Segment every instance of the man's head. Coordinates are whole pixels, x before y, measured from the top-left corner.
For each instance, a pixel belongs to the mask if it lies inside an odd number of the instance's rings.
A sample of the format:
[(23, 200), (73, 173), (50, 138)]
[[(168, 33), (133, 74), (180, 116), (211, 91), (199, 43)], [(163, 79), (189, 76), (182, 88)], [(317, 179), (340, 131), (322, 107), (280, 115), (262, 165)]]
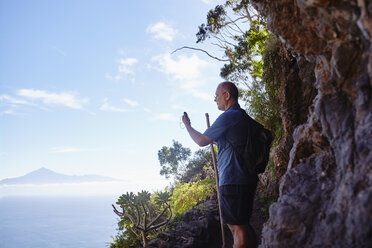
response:
[(218, 108), (219, 109), (223, 111), (227, 110), (230, 106), (236, 103), (238, 103), (238, 90), (235, 84), (231, 82), (223, 82), (218, 85), (218, 86), (216, 90), (215, 99), (214, 99), (217, 104)]

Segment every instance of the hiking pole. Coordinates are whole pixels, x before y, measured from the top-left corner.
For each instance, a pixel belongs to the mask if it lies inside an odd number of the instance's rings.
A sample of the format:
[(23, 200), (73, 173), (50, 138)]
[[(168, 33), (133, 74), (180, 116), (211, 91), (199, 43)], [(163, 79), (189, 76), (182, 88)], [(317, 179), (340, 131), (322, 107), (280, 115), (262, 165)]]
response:
[[(213, 145), (213, 143), (210, 144), (211, 149), (212, 159), (216, 182), (217, 196), (219, 212), (220, 222), (221, 228), (222, 244), (222, 248), (225, 248), (225, 243), (224, 226), (221, 213), (220, 199), (219, 188), (219, 176), (218, 172), (216, 156), (215, 151)], [(207, 128), (209, 128), (210, 127), (209, 114), (207, 113), (204, 115), (206, 116)]]

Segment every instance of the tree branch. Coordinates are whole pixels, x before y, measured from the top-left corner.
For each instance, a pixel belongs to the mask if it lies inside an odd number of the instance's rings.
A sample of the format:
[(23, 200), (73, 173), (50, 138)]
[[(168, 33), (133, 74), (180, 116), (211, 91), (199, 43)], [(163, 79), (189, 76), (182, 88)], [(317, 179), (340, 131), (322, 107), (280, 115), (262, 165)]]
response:
[(210, 57), (216, 60), (224, 62), (230, 61), (227, 59), (221, 59), (210, 54), (206, 51), (202, 49), (186, 46), (184, 46), (175, 50), (170, 54), (172, 54), (180, 50), (184, 49), (188, 49), (195, 50), (203, 52), (209, 56)]
[(153, 217), (148, 204), (146, 203), (145, 205), (149, 214), (149, 219), (151, 223), (153, 219)]
[[(150, 227), (157, 221), (158, 221), (161, 216), (163, 216), (163, 215), (169, 207), (170, 210), (170, 207), (167, 203), (167, 205), (159, 215), (158, 213), (158, 215), (154, 220), (150, 222), (149, 227)], [(170, 211), (171, 213), (171, 210)]]
[[(112, 207), (115, 209), (113, 211), (120, 217), (128, 217), (132, 223), (134, 226), (135, 224), (135, 222), (132, 216), (123, 212), (122, 213), (118, 211), (114, 205), (112, 203)], [(138, 228), (138, 229), (143, 230), (142, 228)]]
[(150, 229), (147, 230), (151, 231), (149, 230), (154, 230), (168, 223), (172, 217), (172, 212), (171, 208), (169, 204), (165, 203), (168, 206), (164, 209), (163, 213), (166, 209), (169, 209), (170, 213), (170, 215), (168, 219), (154, 226), (148, 228)]

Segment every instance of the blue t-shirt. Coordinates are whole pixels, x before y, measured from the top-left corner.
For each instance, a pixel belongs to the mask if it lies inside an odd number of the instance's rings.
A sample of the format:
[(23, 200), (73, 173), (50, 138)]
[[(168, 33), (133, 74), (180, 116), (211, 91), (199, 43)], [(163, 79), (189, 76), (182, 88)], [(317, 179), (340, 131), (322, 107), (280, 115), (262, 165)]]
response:
[[(217, 142), (218, 148), (218, 163), (220, 179), (219, 184), (220, 186), (224, 185), (235, 184), (245, 184), (256, 183), (258, 179), (257, 175), (246, 175), (242, 169), (239, 163), (238, 158), (236, 153), (227, 140), (225, 135), (229, 129), (234, 127), (239, 122), (243, 119), (244, 115), (241, 108), (240, 108), (239, 104), (234, 104), (221, 114), (212, 125), (212, 126), (205, 131), (204, 135)], [(245, 143), (245, 137), (236, 137), (239, 138)]]

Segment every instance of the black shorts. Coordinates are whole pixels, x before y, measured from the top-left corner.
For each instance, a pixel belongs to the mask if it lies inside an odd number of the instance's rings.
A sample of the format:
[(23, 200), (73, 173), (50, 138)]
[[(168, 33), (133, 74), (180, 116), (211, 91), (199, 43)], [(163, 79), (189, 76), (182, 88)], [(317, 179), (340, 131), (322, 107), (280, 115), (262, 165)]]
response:
[(257, 183), (253, 184), (239, 185), (226, 185), (220, 186), (220, 198), (221, 212), (222, 218), (224, 223), (234, 225), (248, 225), (252, 212), (254, 196), (256, 191)]

